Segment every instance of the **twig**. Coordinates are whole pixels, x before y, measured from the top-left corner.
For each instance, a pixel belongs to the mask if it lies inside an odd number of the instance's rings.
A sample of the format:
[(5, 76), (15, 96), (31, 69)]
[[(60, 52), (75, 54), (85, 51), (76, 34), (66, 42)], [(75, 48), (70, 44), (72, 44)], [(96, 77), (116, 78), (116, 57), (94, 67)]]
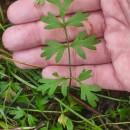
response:
[[(94, 113), (98, 115), (102, 115), (101, 114), (97, 112), (97, 111), (87, 104), (81, 100), (77, 98), (77, 97), (70, 93), (69, 94), (70, 96), (79, 103), (87, 109)], [(108, 130), (108, 128), (104, 125), (104, 121), (99, 117), (99, 119), (103, 125), (106, 130)]]
[[(36, 128), (34, 127), (20, 127), (18, 128), (13, 128), (8, 130), (31, 130)], [(2, 129), (0, 129), (0, 130), (4, 130)]]
[(69, 94), (70, 96), (79, 103), (87, 109), (94, 113), (98, 115), (100, 115), (100, 113), (99, 113), (94, 109), (81, 100), (77, 98), (77, 97), (70, 93)]
[(11, 56), (13, 55), (8, 52), (2, 49), (0, 49), (0, 52), (5, 54), (9, 56), (9, 57), (13, 57)]
[(43, 68), (43, 67), (36, 65), (26, 63), (18, 61), (8, 57), (1, 55), (0, 54), (0, 58), (10, 61), (14, 63), (16, 62), (17, 63), (29, 66), (36, 68)]

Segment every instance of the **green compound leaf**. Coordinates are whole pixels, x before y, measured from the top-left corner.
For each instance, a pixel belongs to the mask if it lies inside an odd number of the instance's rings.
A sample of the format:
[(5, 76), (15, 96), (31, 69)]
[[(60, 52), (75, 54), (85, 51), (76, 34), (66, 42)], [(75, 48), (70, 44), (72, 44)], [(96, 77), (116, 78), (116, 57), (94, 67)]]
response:
[(87, 34), (85, 31), (83, 32), (81, 32), (72, 43), (70, 46), (71, 47), (74, 49), (81, 58), (86, 59), (86, 55), (84, 51), (83, 51), (81, 47), (83, 47), (87, 48), (91, 50), (96, 50), (96, 48), (97, 47), (93, 46), (101, 42), (99, 41), (101, 40), (96, 39), (96, 36), (95, 35), (89, 36), (91, 37), (86, 38)]
[(66, 116), (62, 114), (61, 114), (58, 119), (58, 122), (64, 126), (64, 128), (67, 128), (67, 130), (73, 130), (74, 128), (74, 126), (71, 120), (71, 119)]
[(63, 96), (66, 97), (67, 95), (68, 88), (67, 81), (68, 80), (65, 80), (62, 85), (61, 90)]
[(39, 130), (48, 130), (48, 127), (43, 127)]
[(35, 99), (35, 105), (38, 110), (42, 110), (43, 111), (45, 107), (45, 105), (49, 102), (48, 97), (44, 97), (44, 100), (43, 97), (40, 95), (38, 95)]
[[(41, 79), (40, 82), (44, 84), (40, 86), (39, 86), (37, 90), (40, 91), (42, 91), (42, 93), (48, 93), (48, 94), (51, 98), (54, 94), (57, 88), (57, 87), (63, 85), (61, 86), (66, 87), (65, 84), (66, 81), (67, 83), (67, 79), (65, 78), (62, 78), (58, 79)], [(67, 92), (66, 91), (68, 90), (64, 89), (63, 88), (62, 92), (63, 96), (65, 96)], [(64, 93), (63, 91), (64, 90)]]
[(27, 114), (27, 117), (29, 126), (36, 126), (36, 122), (39, 120), (33, 116), (29, 114)]
[(100, 43), (100, 40), (96, 39), (96, 35), (93, 35), (89, 37), (84, 40), (84, 42), (81, 42), (82, 46), (87, 48), (91, 50), (96, 50), (96, 48), (97, 47), (93, 46)]
[(43, 16), (41, 17), (41, 21), (48, 24), (49, 25), (45, 26), (45, 29), (53, 29), (60, 28), (64, 28), (64, 25), (55, 17), (57, 16), (55, 16), (51, 13), (49, 11), (48, 16), (48, 17)]
[(0, 65), (0, 79), (3, 79), (6, 75), (5, 74), (5, 70), (4, 66)]
[(70, 26), (83, 27), (84, 25), (83, 26), (82, 21), (84, 21), (88, 19), (86, 18), (90, 15), (87, 13), (82, 13), (81, 11), (79, 12), (74, 15), (66, 22), (66, 26)]
[(41, 79), (37, 82), (44, 84), (50, 84), (56, 81), (58, 80), (56, 79), (50, 79), (52, 80), (48, 79)]
[(127, 107), (125, 107), (117, 110), (120, 116), (120, 121), (124, 121), (128, 119), (129, 119), (130, 115), (130, 107), (125, 108)]
[(75, 39), (73, 43), (74, 44), (78, 44), (76, 43), (85, 39), (87, 35), (86, 31), (84, 31), (80, 33), (79, 34)]
[(44, 1), (46, 0), (36, 0), (36, 4), (43, 6), (44, 5)]
[(63, 56), (64, 52), (66, 49), (66, 47), (64, 47), (60, 49), (57, 54), (56, 59), (56, 63), (58, 63), (61, 59)]
[(49, 129), (51, 130), (63, 130), (62, 124), (58, 123), (57, 122), (56, 126), (51, 126), (53, 127)]
[(49, 2), (55, 5), (60, 8), (61, 4), (61, 0), (46, 0)]
[(81, 99), (86, 101), (86, 98), (88, 102), (92, 107), (96, 107), (97, 105), (97, 101), (98, 103), (99, 99), (96, 94), (95, 92), (98, 92), (102, 90), (96, 86), (90, 85), (80, 84), (81, 92)]
[(56, 77), (59, 77), (59, 74), (56, 72), (55, 71), (52, 75)]
[(61, 3), (61, 0), (49, 0), (47, 1), (55, 5), (59, 8), (60, 12), (60, 15), (63, 20), (65, 17), (66, 12), (68, 8), (73, 1), (74, 0), (65, 0), (64, 3)]
[(48, 45), (48, 47), (44, 47), (41, 49), (45, 51), (41, 54), (41, 57), (45, 57), (46, 60), (48, 60), (52, 57), (53, 57), (54, 54), (58, 54), (56, 55), (56, 59), (55, 59), (57, 63), (60, 61), (64, 53), (64, 52), (67, 48), (67, 46), (65, 45), (54, 41), (48, 40), (47, 42), (46, 40), (46, 45)]
[(86, 59), (86, 54), (85, 53), (81, 48), (73, 47), (74, 50), (75, 48), (75, 50), (80, 57), (84, 59)]
[(14, 116), (13, 120), (14, 119), (19, 119), (24, 116), (25, 116), (26, 113), (23, 111), (25, 110), (23, 110), (19, 107), (16, 108), (18, 109), (10, 111), (10, 114)]
[(90, 78), (92, 75), (91, 76), (92, 70), (90, 70), (86, 71), (85, 68), (80, 74), (78, 78), (78, 81), (83, 81)]
[(73, 1), (74, 0), (65, 0), (63, 4), (61, 5), (60, 10), (60, 15), (62, 18), (63, 20), (65, 17), (65, 15), (68, 8), (71, 4)]
[(68, 130), (73, 130), (74, 128), (74, 126), (71, 119), (67, 117), (66, 125), (67, 129)]

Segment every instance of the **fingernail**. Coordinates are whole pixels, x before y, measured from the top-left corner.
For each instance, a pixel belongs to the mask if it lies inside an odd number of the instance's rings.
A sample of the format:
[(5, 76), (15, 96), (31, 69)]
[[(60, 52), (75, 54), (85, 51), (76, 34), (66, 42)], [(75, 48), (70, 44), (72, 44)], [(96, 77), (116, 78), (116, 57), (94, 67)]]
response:
[(92, 26), (88, 21), (84, 21), (83, 23), (86, 30), (88, 36), (92, 35)]

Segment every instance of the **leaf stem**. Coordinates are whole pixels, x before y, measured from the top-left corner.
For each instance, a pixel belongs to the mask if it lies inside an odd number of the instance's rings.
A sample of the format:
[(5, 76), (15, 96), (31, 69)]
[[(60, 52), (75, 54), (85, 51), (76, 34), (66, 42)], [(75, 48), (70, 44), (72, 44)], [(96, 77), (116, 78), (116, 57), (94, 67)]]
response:
[(12, 57), (12, 54), (11, 54), (3, 49), (0, 48), (0, 52), (5, 54), (10, 57)]
[[(21, 108), (25, 111), (31, 112), (42, 113), (50, 113), (57, 114), (61, 114), (61, 111), (49, 111), (43, 110), (45, 111), (34, 109)], [(4, 107), (9, 109), (16, 110), (18, 108), (9, 106), (4, 106)], [(0, 105), (1, 108), (3, 105)]]
[(124, 100), (111, 97), (100, 94), (96, 94), (97, 96), (107, 99), (119, 102), (122, 102), (129, 103), (129, 100)]
[[(106, 125), (121, 125), (130, 124), (130, 122), (118, 122), (116, 123), (109, 123), (103, 124)], [(100, 127), (103, 126), (103, 125), (100, 125)]]
[(8, 68), (8, 70), (13, 77), (19, 81), (23, 83), (33, 89), (37, 89), (37, 86), (33, 85), (21, 78)]
[(72, 79), (72, 68), (71, 59), (71, 55), (70, 46), (69, 39), (66, 26), (65, 23), (65, 19), (63, 17), (63, 24), (65, 25), (64, 28), (65, 33), (66, 37), (66, 39), (68, 47), (68, 54), (69, 66), (70, 78), (68, 79), (70, 79), (69, 83), (69, 87), (71, 87)]
[(7, 57), (3, 55), (0, 55), (0, 59), (6, 60), (14, 63), (17, 63), (29, 66), (36, 68), (34, 69), (42, 68), (43, 68), (43, 67), (36, 65), (26, 63), (15, 60), (11, 58)]

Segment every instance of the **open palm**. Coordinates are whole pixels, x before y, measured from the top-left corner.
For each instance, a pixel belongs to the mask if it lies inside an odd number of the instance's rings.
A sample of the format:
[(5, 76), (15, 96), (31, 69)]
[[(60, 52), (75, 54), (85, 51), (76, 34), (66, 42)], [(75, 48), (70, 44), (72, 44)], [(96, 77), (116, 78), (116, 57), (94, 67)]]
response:
[[(86, 60), (81, 59), (76, 53), (75, 51), (71, 50), (71, 56), (73, 67), (73, 77), (76, 78), (83, 69), (93, 69), (93, 75), (91, 79), (85, 81), (85, 83), (90, 84), (94, 84), (99, 86), (105, 89), (122, 90), (130, 91), (130, 0), (74, 0), (68, 11), (66, 18), (71, 17), (71, 14), (81, 10), (84, 12), (90, 11), (91, 15), (88, 20), (84, 22), (85, 28), (68, 27), (69, 39), (70, 41), (74, 40), (78, 33), (86, 29), (89, 35), (94, 34), (101, 40), (101, 44), (97, 45), (97, 50), (95, 51), (85, 50), (87, 56)], [(8, 16), (9, 20), (15, 24), (13, 27), (8, 28), (5, 32), (3, 36), (3, 42), (5, 47), (10, 50), (14, 51), (13, 58), (16, 60), (30, 64), (46, 67), (43, 71), (43, 77), (48, 78), (53, 78), (52, 73), (57, 72), (61, 74), (59, 75), (69, 76), (68, 61), (68, 54), (66, 51), (60, 63), (56, 64), (54, 56), (51, 60), (47, 61), (40, 57), (41, 52), (41, 46), (44, 46), (45, 40), (54, 40), (65, 43), (65, 35), (63, 29), (58, 29), (49, 31), (44, 29), (45, 24), (39, 21), (40, 17), (43, 15), (47, 15), (48, 12), (52, 12), (57, 16), (59, 15), (56, 7), (46, 1), (43, 7), (39, 7), (35, 5), (35, 0), (19, 0), (12, 4), (9, 8), (8, 12)], [(24, 65), (15, 63), (19, 68), (26, 69), (31, 69), (31, 67)], [(73, 81), (73, 85), (77, 86), (77, 84)]]

